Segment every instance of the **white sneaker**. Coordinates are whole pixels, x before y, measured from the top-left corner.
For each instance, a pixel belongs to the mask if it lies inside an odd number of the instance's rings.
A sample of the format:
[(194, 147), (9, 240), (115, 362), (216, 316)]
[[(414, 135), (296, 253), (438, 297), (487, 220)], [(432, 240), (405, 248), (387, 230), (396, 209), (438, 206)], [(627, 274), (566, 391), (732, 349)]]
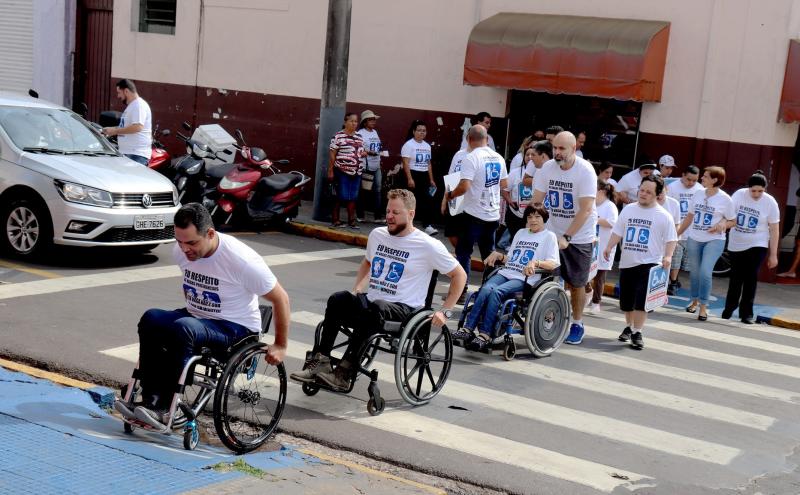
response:
[(593, 291), (591, 291), (586, 293), (585, 292), (586, 304), (585, 302), (585, 307), (589, 308), (592, 304), (592, 301)]
[(591, 305), (591, 312), (594, 314), (599, 314), (601, 311), (601, 307), (599, 303), (597, 303)]
[(424, 232), (427, 234), (432, 236), (438, 234), (438, 230), (433, 227), (434, 226), (429, 225), (424, 228)]

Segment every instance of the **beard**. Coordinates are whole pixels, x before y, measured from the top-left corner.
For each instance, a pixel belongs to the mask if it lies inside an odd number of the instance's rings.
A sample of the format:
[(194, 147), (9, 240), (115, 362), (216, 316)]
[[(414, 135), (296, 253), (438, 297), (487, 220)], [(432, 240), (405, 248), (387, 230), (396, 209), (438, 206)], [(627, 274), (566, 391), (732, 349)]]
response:
[(386, 226), (389, 234), (394, 236), (401, 232), (405, 230), (408, 224), (406, 223), (394, 223)]

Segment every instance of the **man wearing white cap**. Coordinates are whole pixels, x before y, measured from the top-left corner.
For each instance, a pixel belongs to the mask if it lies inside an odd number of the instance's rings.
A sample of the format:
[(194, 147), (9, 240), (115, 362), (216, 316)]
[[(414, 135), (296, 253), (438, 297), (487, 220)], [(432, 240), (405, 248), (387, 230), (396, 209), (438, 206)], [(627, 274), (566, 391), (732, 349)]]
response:
[(660, 176), (665, 179), (671, 176), (676, 167), (674, 159), (671, 155), (662, 155), (658, 161)]
[[(382, 205), (381, 186), (381, 175), (380, 160), (382, 143), (375, 128), (378, 116), (370, 110), (366, 110), (361, 113), (359, 128), (357, 132), (363, 140), (367, 155), (361, 158), (362, 177), (361, 188), (362, 188), (357, 206), (357, 218), (360, 222), (365, 216), (365, 205), (373, 209), (375, 223), (385, 223)], [(372, 177), (371, 181), (367, 180)]]

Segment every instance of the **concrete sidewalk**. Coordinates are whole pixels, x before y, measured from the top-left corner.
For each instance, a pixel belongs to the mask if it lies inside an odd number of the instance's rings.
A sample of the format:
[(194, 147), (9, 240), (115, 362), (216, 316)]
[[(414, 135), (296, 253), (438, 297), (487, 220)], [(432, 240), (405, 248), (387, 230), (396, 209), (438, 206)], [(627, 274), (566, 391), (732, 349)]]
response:
[(113, 401), (113, 391), (0, 359), (0, 493), (62, 494), (67, 493), (103, 493), (112, 488), (115, 493), (202, 494), (260, 494), (275, 491), (291, 494), (445, 494), (443, 489), (383, 472), (329, 455), (309, 451), (299, 447), (272, 442), (255, 453), (237, 456), (220, 446), (212, 434), (206, 434), (197, 449), (191, 452), (183, 449), (181, 436), (170, 436), (136, 431), (130, 435), (123, 433), (122, 421), (97, 403)]
[[(760, 282), (757, 289), (755, 310), (757, 322), (800, 331), (800, 306), (797, 301), (800, 297), (800, 285), (788, 285), (772, 284)], [(367, 221), (359, 224), (359, 229), (355, 230), (347, 227), (333, 228), (329, 223), (312, 220), (312, 203), (304, 203), (297, 218), (287, 225), (289, 231), (300, 235), (358, 246), (365, 247), (369, 233), (373, 229), (382, 225)], [(725, 304), (725, 295), (728, 289), (728, 278), (715, 277), (713, 282), (712, 301), (709, 307), (709, 315), (719, 317)], [(681, 280), (684, 288), (680, 289), (676, 296), (671, 297), (667, 307), (681, 311), (689, 304), (689, 283), (688, 274), (682, 273)], [(617, 283), (618, 271), (614, 270), (608, 274), (605, 294), (612, 297), (617, 297), (618, 291)], [(483, 270), (483, 264), (476, 248), (472, 260), (472, 269)], [(441, 240), (450, 248), (440, 229), (440, 233), (435, 237)], [(732, 317), (738, 320), (738, 312)], [(368, 212), (368, 218), (372, 218)]]

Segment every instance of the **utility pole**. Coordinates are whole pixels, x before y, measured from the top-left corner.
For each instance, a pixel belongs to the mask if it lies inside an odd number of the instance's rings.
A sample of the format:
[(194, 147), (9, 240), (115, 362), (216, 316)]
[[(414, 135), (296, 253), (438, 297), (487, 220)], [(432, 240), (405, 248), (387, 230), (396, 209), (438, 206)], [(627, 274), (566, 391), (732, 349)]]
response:
[(330, 213), (330, 205), (326, 203), (324, 192), (326, 184), (328, 184), (327, 173), (330, 139), (341, 128), (344, 116), (347, 97), (347, 87), (349, 52), (352, 0), (329, 0), (324, 69), (322, 86), (315, 182), (313, 219), (320, 221), (327, 220)]

